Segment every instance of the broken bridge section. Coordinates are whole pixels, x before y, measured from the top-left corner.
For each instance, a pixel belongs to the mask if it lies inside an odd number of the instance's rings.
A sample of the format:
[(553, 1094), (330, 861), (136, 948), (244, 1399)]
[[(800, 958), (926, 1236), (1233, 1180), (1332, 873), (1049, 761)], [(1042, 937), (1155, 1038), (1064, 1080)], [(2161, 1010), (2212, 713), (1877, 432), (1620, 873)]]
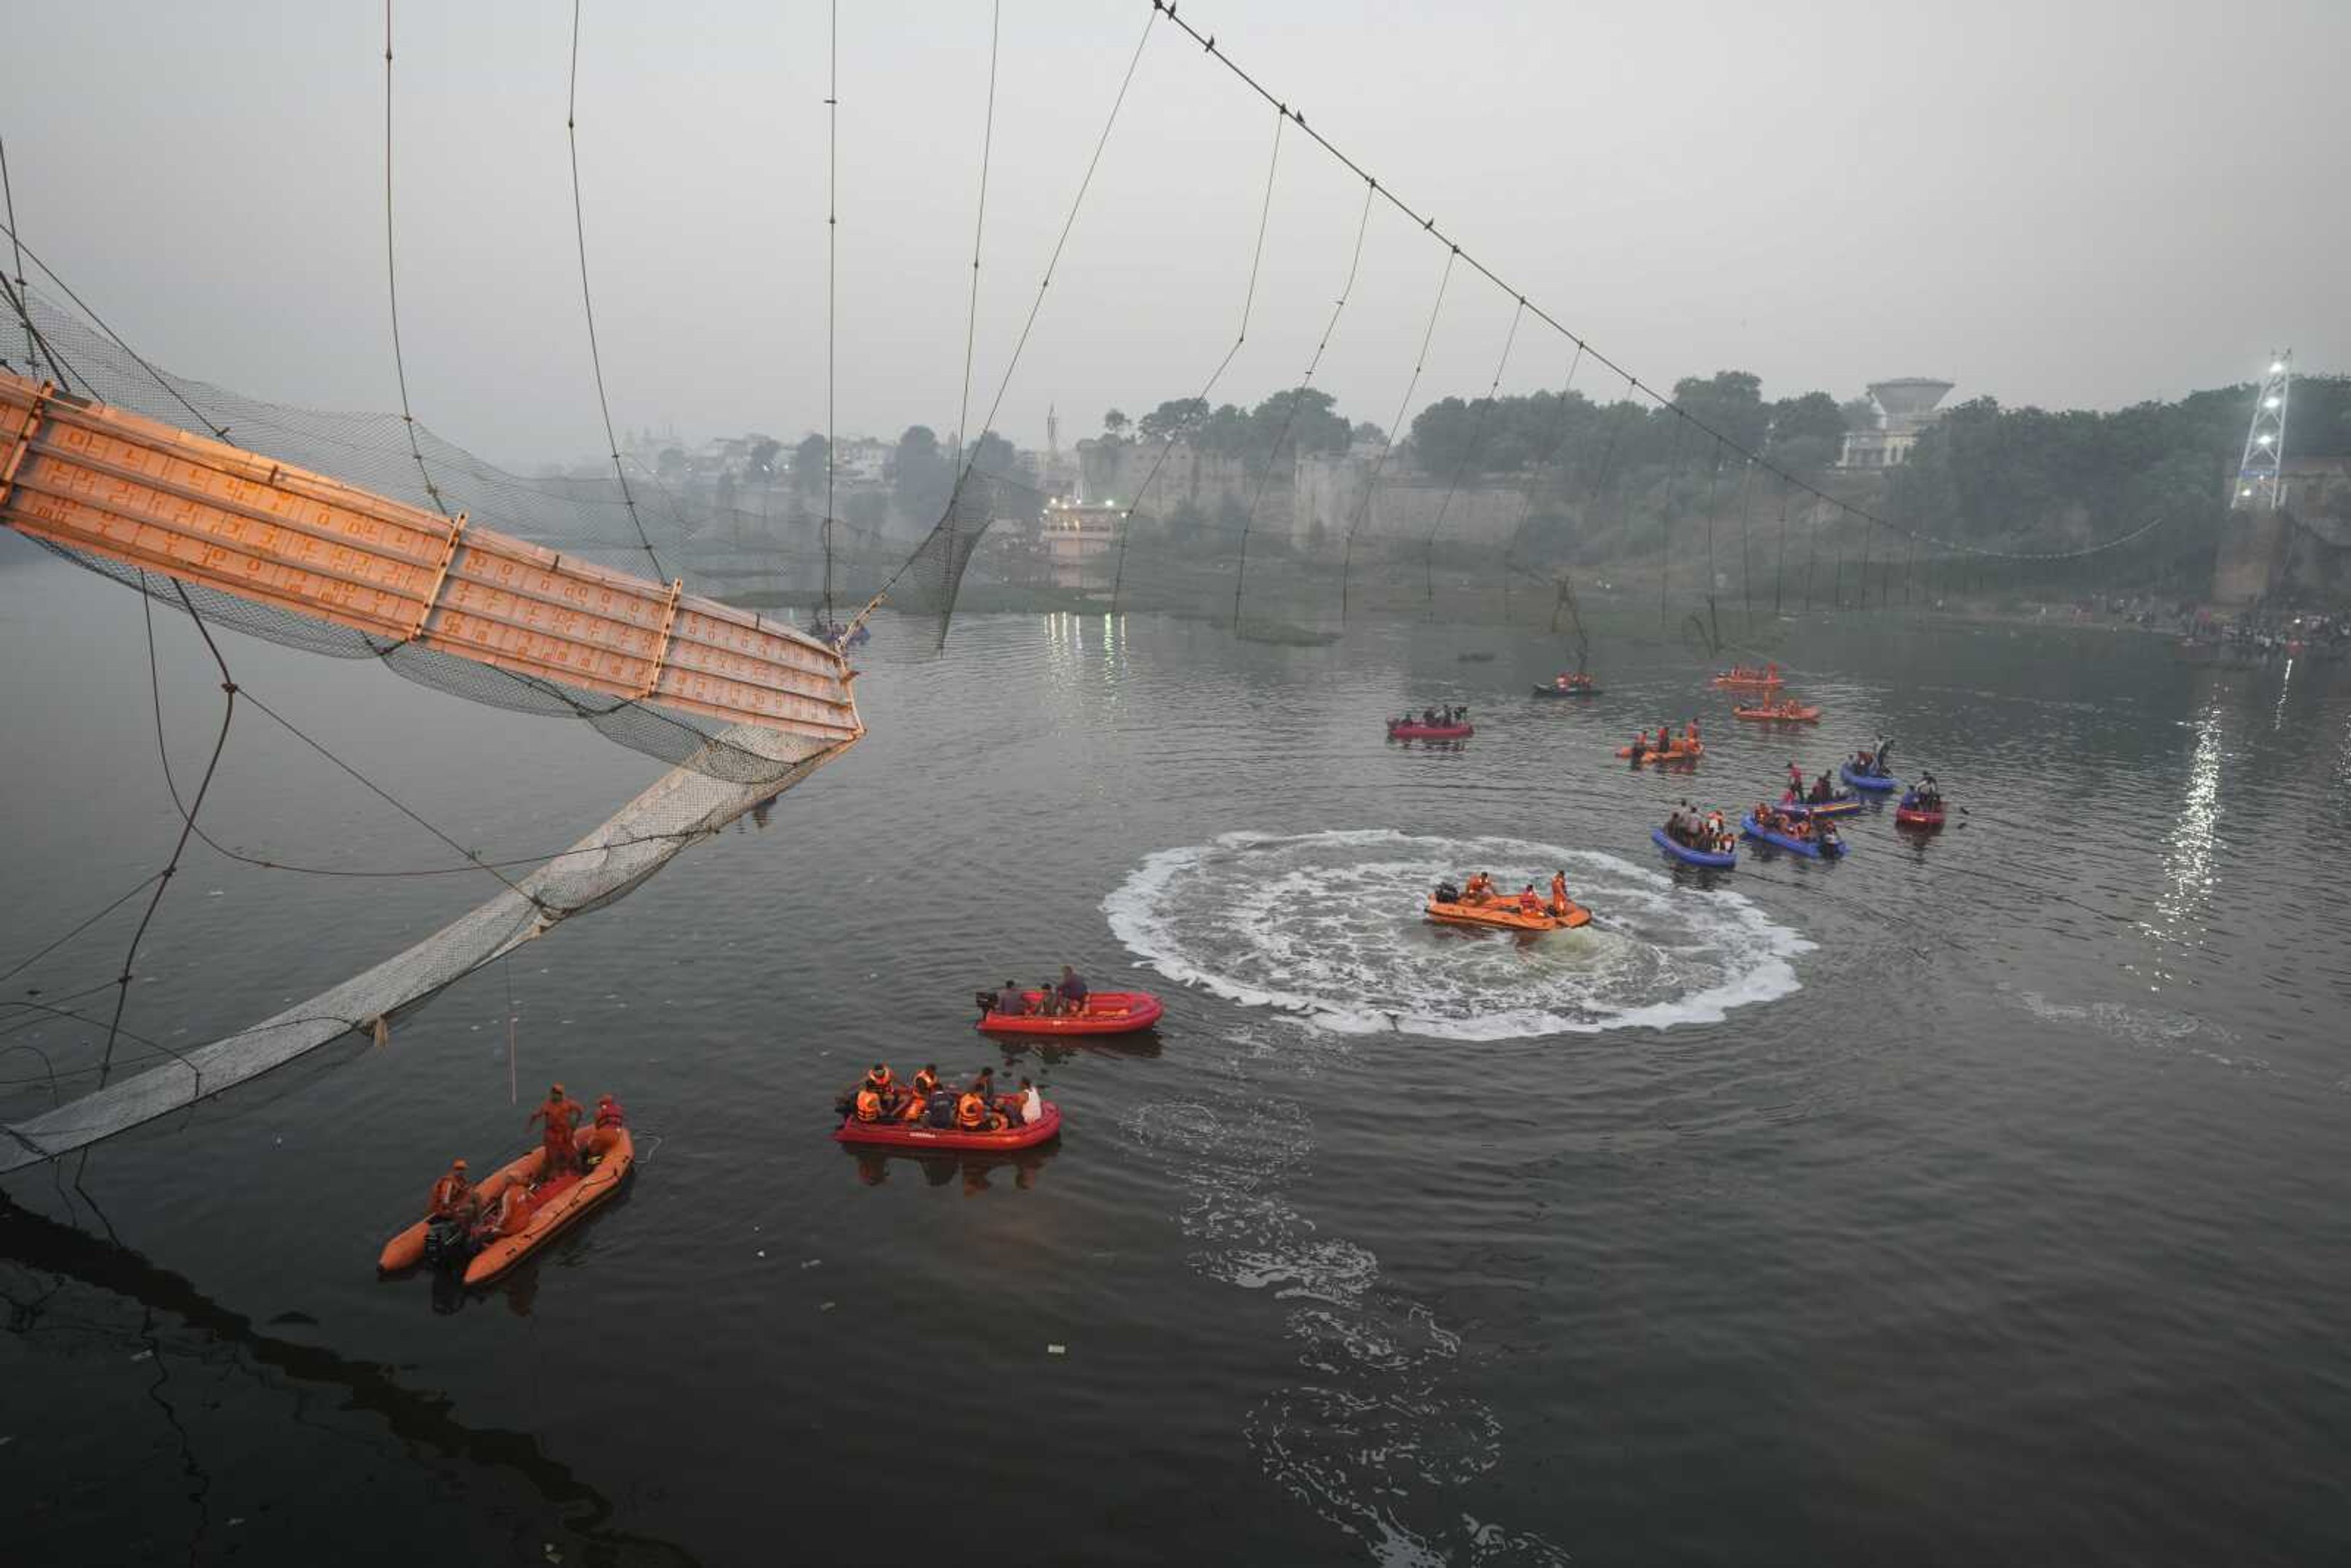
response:
[(757, 615), (478, 526), (478, 519), (428, 511), (19, 376), (0, 372), (0, 522), (94, 564), (167, 576), (283, 612), (361, 633), (380, 653), (411, 646), (582, 692), (834, 744), (862, 734), (844, 660), (826, 643)]

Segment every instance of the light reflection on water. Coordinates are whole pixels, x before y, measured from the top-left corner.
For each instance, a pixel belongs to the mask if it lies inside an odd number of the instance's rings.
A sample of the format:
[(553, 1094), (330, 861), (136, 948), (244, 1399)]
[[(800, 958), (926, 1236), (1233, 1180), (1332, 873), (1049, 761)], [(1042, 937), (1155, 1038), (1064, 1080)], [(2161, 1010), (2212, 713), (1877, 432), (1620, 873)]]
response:
[(2168, 941), (2203, 946), (2201, 925), (2215, 880), (2214, 867), (2219, 841), (2222, 707), (2215, 701), (2196, 721), (2198, 741), (2188, 772), (2186, 791), (2166, 846), (2164, 888), (2156, 902), (2161, 920), (2150, 930)]

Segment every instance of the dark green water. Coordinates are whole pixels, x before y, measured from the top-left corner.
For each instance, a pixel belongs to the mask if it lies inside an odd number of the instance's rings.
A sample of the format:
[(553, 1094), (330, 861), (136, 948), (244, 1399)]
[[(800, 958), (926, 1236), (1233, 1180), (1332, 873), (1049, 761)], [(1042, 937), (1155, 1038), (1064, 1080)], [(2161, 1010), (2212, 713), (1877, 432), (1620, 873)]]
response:
[[(12, 1178), (0, 1220), (0, 1517), (10, 1563), (218, 1561), (821, 1562), (929, 1550), (983, 1563), (2325, 1563), (2351, 1557), (2346, 1009), (2351, 991), (2336, 869), (2351, 833), (2351, 689), (2315, 672), (2186, 670), (2152, 641), (1855, 621), (1788, 626), (1775, 650), (1831, 721), (1795, 741), (1742, 732), (1682, 645), (1604, 643), (1591, 704), (1527, 701), (1556, 644), (1384, 623), (1327, 648), (1263, 646), (1175, 621), (998, 616), (961, 622), (943, 660), (916, 626), (884, 622), (860, 687), (873, 735), (749, 831), (695, 850), (635, 895), (444, 996), (377, 1050), (353, 1040), (219, 1104), (98, 1149), (85, 1170)], [(0, 967), (15, 963), (161, 864), (176, 824), (158, 771), (136, 600), (46, 563), (0, 572), (6, 793)], [(558, 847), (651, 775), (583, 730), (475, 710), (387, 676), (230, 639), (237, 678), (464, 841), (498, 854)], [(321, 878), (240, 867), (195, 850), (143, 951), (127, 1021), (162, 1042), (197, 1043), (342, 977), (486, 895), (465, 877)], [(628, 1196), (489, 1294), (455, 1301), (369, 1266), (446, 1158), (520, 1149), (528, 1102), (549, 1077), (625, 1099), (649, 1156)], [(1865, 817), (1843, 864), (1750, 859), (1719, 881), (1673, 874), (1646, 838), (1674, 798), (1751, 801), (1797, 757), (1816, 769), (1883, 727), (1969, 811), (1926, 842)], [(831, 1090), (873, 1057), (1035, 1075), (1068, 1117), (1061, 1145), (1017, 1162), (860, 1159), (829, 1141)], [(241, 716), (206, 820), (224, 841), (286, 862), (375, 871), (448, 864), (440, 846), (264, 720)], [(1062, 963), (1166, 997), (1156, 1036), (1100, 1049), (1004, 1050), (970, 1030), (969, 990)], [(1531, 880), (1562, 866), (1601, 924), (1529, 946), (1429, 930), (1412, 902), (1437, 867)], [(0, 1016), (0, 1109), (46, 1106), (48, 1072), (88, 1066), (91, 1029), (18, 1007)], [(129, 928), (119, 916), (5, 983), (8, 1001), (102, 1007)], [(173, 759), (200, 763), (219, 696), (186, 629), (159, 623)], [(1696, 713), (1711, 742), (1697, 778), (1633, 776), (1605, 758), (1636, 726)], [(1471, 703), (1479, 733), (1458, 753), (1384, 745), (1380, 715), (1443, 699)]]

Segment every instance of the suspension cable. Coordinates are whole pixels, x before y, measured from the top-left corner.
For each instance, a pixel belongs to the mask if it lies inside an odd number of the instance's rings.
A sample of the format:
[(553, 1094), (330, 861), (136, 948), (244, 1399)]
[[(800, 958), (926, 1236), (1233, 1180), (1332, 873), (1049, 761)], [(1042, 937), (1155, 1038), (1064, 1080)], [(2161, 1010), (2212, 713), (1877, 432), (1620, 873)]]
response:
[[(1193, 420), (1206, 418), (1211, 394), (1246, 340), (1261, 266), (1261, 260), (1274, 193), (1286, 115), (1278, 111), (1240, 320), (1235, 338), (1193, 401)], [(1175, 445), (1189, 428), (1186, 420), (1173, 421), (1151, 465), (1121, 517), (1119, 554), (1113, 574), (1112, 610), (1114, 614), (1120, 597), (1128, 541), (1133, 533), (1133, 520)]]
[(626, 510), (658, 579), (669, 580), (646, 531), (622, 460), (612, 422), (602, 369), (590, 281), (578, 153), (576, 120), (577, 83), (582, 0), (574, 0), (567, 110), (567, 127), (579, 267), (593, 378), (610, 455)]
[(391, 333), (403, 428), (427, 497), (444, 517), (450, 515), (423, 456), (416, 432), (404, 366), (398, 303), (393, 196), (393, 0), (384, 0), (384, 195), (387, 289)]
[(836, 402), (837, 274), (838, 0), (831, 0), (828, 36), (828, 89), (825, 100), (828, 115), (826, 403), (827, 407), (825, 514), (822, 527), (823, 565), (821, 615), (828, 629), (831, 624), (834, 558), (833, 529), (836, 503), (837, 440)]
[(1449, 513), (1449, 509), (1461, 483), (1482, 442), (1483, 430), (1496, 402), (1499, 383), (1504, 374), (1525, 310), (1525, 301), (1520, 298), (1514, 308), (1504, 343), (1486, 397), (1480, 402), (1473, 417), (1470, 437), (1457, 465), (1424, 544), (1425, 595), (1427, 614), (1434, 619), (1433, 553), (1435, 542)]
[[(1058, 237), (982, 426), (983, 430), (992, 427), (1042, 308), (1043, 302), (1117, 121), (1159, 15), (1156, 6), (1145, 22)], [(934, 536), (944, 529), (951, 535), (960, 497), (977, 462), (977, 444), (969, 457), (964, 459), (939, 525), (934, 530)], [(919, 549), (904, 559), (850, 623), (852, 629), (864, 622), (924, 551)], [(940, 641), (943, 644), (952, 600), (943, 595)]]
[[(2163, 524), (2160, 517), (2114, 539), (2081, 550), (2044, 552), (2004, 552), (1938, 538), (1835, 497), (1756, 454), (1681, 408), (1674, 399), (1642, 383), (1635, 373), (1594, 348), (1592, 356), (1664, 407), (1671, 407), (1691, 420), (1704, 434), (1715, 436), (1820, 500), (1868, 524), (1965, 553), (2020, 559), (2071, 559), (2120, 548)], [(1509, 298), (1527, 297), (1438, 226), (1434, 217), (1417, 210), (1325, 136), (1309, 127), (1301, 110), (1287, 110), (1301, 130), (1353, 174), (1366, 181), (1404, 216)], [(1217, 47), (1215, 34), (1204, 34), (1191, 22), (1177, 16), (1177, 0), (1148, 0), (1155, 17), (1164, 11), (1170, 22), (1202, 46), (1203, 54), (1221, 64), (1244, 86), (1270, 104), (1282, 109), (1285, 100)], [(1566, 340), (1583, 341), (1554, 314), (1528, 299), (1527, 311)]]
[(1349, 271), (1312, 355), (1291, 398), (1282, 423), (1268, 453), (1241, 528), (1234, 601), (1234, 629), (1240, 625), (1248, 562), (1248, 544), (1256, 517), (1272, 476), (1273, 465), (1288, 440), (1336, 326), (1351, 295), (1357, 277), (1374, 193), (1368, 183), (1353, 246)]
[(1460, 253), (1448, 252), (1416, 361), (1395, 417), (1384, 435), (1383, 446), (1365, 485), (1355, 521), (1350, 525), (1343, 548), (1342, 578), (1342, 625), (1345, 622), (1349, 607), (1349, 584), (1353, 540), (1367, 516), (1379, 476), (1396, 443), (1396, 434), (1422, 372), (1453, 271)]

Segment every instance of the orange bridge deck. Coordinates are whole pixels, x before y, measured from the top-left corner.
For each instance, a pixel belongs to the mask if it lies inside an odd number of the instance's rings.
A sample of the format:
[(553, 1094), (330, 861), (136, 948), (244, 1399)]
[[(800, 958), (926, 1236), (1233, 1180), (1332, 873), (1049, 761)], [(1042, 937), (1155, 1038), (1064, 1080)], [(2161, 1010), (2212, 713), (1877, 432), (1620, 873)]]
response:
[(360, 632), (571, 686), (724, 720), (845, 743), (862, 734), (843, 658), (816, 639), (669, 585), (636, 578), (393, 499), (0, 371), (0, 522), (31, 537)]

